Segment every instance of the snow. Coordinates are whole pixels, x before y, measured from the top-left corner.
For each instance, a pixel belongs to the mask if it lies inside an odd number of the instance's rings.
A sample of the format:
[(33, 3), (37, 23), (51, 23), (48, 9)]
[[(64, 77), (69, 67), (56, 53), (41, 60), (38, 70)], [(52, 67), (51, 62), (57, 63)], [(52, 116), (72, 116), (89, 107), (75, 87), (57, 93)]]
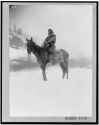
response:
[(16, 49), (9, 47), (9, 55), (10, 61), (12, 59), (16, 59), (22, 57), (26, 57), (27, 55), (26, 49), (21, 49), (23, 48), (19, 49)]
[(70, 68), (69, 71), (69, 79), (62, 79), (62, 73), (61, 68), (57, 65), (55, 66), (49, 67), (46, 72), (48, 81), (43, 81), (42, 77), (42, 73), (39, 67), (29, 70), (25, 70), (14, 72), (10, 72), (9, 80), (10, 88), (10, 115), (13, 116), (76, 116), (91, 116), (92, 114), (92, 71), (91, 69), (81, 68)]

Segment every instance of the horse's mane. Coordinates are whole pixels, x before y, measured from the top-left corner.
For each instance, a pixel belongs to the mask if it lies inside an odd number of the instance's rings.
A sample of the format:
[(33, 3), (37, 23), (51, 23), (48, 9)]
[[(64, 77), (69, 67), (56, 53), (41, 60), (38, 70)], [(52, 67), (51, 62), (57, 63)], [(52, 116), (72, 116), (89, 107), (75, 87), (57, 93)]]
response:
[(40, 55), (41, 55), (41, 53), (45, 51), (45, 48), (37, 44), (33, 41), (32, 40), (31, 47), (34, 53), (36, 53)]
[(39, 49), (41, 47), (38, 45), (33, 41), (30, 43), (30, 47), (34, 49), (35, 47), (35, 49)]

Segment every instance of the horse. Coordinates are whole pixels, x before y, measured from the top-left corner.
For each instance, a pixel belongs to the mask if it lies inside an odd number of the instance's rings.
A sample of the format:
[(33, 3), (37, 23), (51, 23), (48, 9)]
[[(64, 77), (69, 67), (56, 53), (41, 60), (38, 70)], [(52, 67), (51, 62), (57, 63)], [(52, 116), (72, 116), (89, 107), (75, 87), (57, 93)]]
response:
[(69, 57), (69, 53), (63, 49), (57, 50), (54, 51), (52, 55), (51, 53), (50, 56), (46, 48), (43, 47), (36, 44), (32, 39), (32, 36), (31, 39), (27, 39), (26, 37), (27, 45), (27, 51), (28, 55), (31, 55), (32, 52), (36, 57), (37, 59), (37, 61), (39, 64), (42, 70), (43, 78), (44, 81), (47, 81), (46, 72), (46, 67), (48, 63), (54, 64), (55, 62), (59, 64), (61, 68), (63, 73), (62, 77), (64, 78), (66, 73), (67, 73), (67, 80), (68, 78), (68, 71)]

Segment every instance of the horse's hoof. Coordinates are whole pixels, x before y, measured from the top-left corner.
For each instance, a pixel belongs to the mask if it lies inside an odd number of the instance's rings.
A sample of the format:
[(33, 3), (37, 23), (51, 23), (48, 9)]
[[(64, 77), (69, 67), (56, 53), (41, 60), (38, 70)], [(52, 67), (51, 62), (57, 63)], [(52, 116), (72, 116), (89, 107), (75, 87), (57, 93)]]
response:
[(47, 79), (42, 79), (45, 81), (47, 81)]

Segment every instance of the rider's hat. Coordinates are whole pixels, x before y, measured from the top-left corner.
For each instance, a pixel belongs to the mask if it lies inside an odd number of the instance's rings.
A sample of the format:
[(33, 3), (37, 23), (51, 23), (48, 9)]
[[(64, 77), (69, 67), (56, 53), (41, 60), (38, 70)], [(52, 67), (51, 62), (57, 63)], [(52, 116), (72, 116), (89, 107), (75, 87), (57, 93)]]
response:
[(49, 35), (50, 34), (54, 33), (53, 32), (53, 31), (50, 27), (48, 30)]

